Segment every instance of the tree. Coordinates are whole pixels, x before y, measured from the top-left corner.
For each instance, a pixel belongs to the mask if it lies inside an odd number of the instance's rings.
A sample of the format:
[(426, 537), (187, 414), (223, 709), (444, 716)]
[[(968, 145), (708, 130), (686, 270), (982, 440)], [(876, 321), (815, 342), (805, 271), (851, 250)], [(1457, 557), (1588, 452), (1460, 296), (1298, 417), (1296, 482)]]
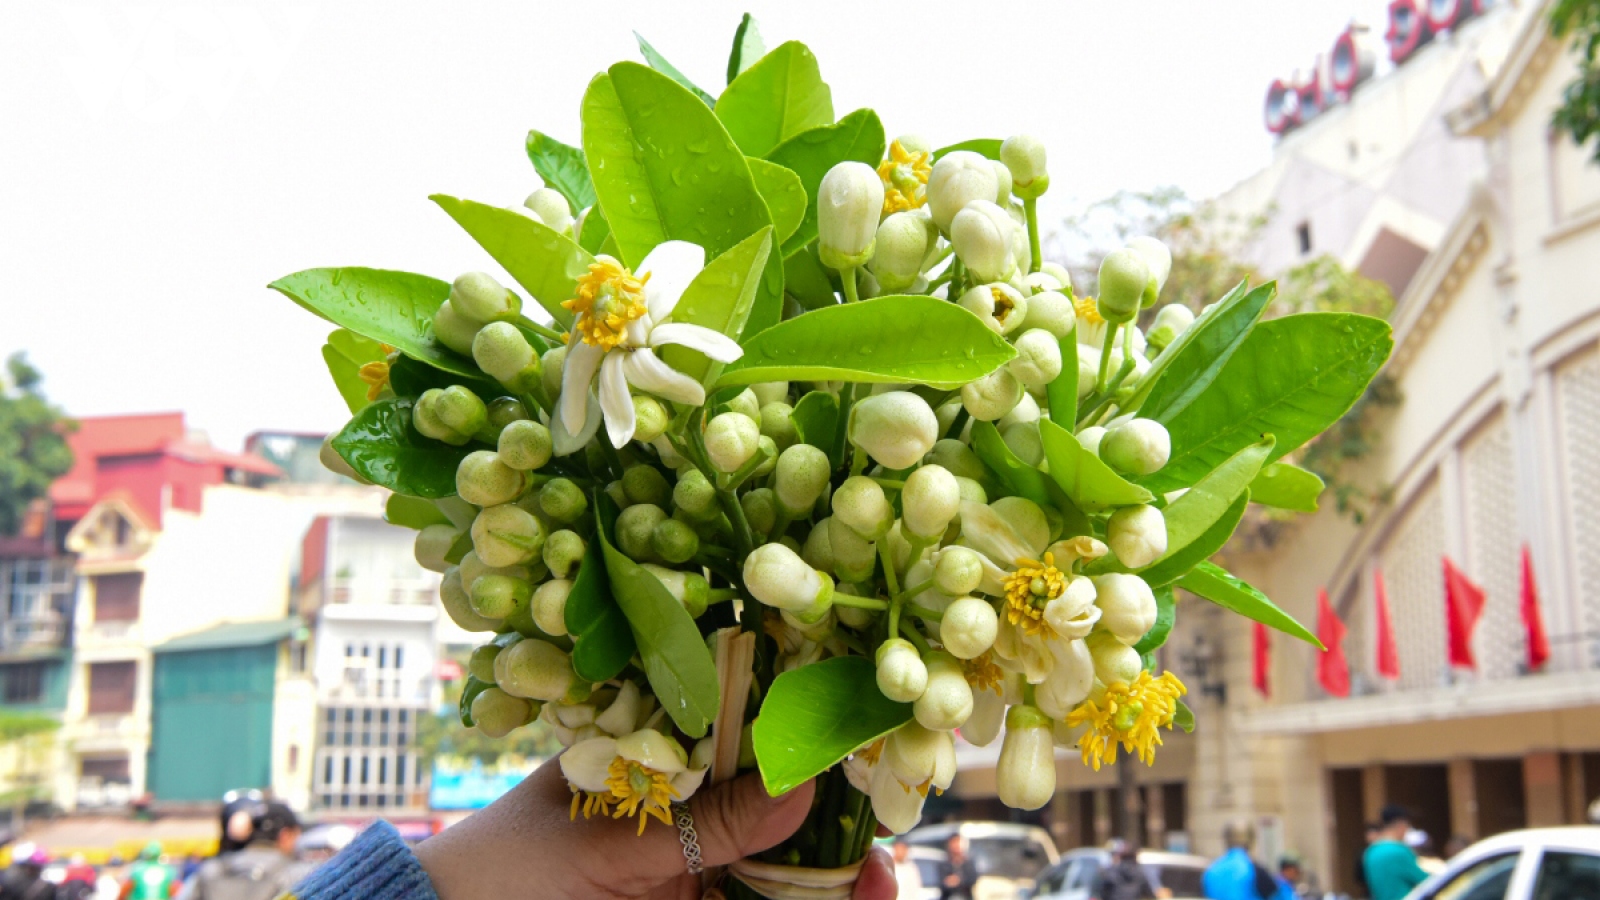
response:
[[(1572, 38), (1579, 58), (1579, 74), (1564, 90), (1562, 102), (1552, 116), (1552, 124), (1557, 130), (1567, 134), (1581, 146), (1600, 133), (1600, 0), (1557, 0), (1550, 12), (1551, 33), (1558, 39)], [(1600, 141), (1591, 150), (1595, 162), (1600, 162)]]
[(23, 353), (17, 353), (7, 360), (7, 378), (0, 381), (0, 535), (16, 534), (30, 505), (46, 496), (51, 483), (72, 468), (73, 456), (64, 436), (73, 425), (63, 411), (48, 402), (40, 389), (42, 375), (27, 362)]
[(0, 709), (0, 771), (6, 774), (0, 777), (0, 808), (10, 809), (10, 826), (15, 834), (21, 832), (24, 814), (29, 804), (47, 798), (50, 790), (48, 760), (51, 742), (60, 723), (50, 716)]

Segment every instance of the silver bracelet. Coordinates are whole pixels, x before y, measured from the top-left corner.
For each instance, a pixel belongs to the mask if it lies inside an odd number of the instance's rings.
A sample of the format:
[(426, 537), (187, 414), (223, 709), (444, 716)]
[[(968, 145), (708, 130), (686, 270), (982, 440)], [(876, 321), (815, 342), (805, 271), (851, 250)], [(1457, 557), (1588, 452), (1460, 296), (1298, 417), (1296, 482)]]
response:
[(687, 869), (690, 874), (700, 874), (703, 870), (702, 852), (689, 806), (685, 803), (673, 803), (671, 808), (687, 865)]

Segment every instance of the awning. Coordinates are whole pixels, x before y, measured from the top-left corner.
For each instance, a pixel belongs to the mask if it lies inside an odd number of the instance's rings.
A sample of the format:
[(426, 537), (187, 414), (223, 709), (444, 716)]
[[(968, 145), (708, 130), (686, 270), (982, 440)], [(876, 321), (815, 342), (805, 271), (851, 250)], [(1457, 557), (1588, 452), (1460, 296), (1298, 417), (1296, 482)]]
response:
[(253, 646), (278, 642), (305, 628), (305, 622), (298, 616), (290, 616), (284, 619), (263, 621), (223, 623), (204, 630), (177, 637), (153, 648), (152, 653), (164, 653)]

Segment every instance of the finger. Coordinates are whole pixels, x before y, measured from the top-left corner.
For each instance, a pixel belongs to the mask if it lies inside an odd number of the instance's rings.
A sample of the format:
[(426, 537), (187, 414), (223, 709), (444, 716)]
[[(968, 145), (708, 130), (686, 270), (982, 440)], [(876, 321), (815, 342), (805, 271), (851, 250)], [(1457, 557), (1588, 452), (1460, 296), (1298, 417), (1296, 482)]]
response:
[(876, 826), (875, 835), (877, 837), (887, 837), (891, 836), (895, 833), (886, 826), (880, 823)]
[(751, 773), (731, 781), (698, 791), (689, 802), (705, 866), (724, 865), (775, 846), (791, 835), (801, 826), (810, 810), (815, 789), (814, 781), (809, 781), (779, 797), (773, 797), (768, 794), (758, 774)]
[(895, 900), (898, 894), (898, 887), (890, 854), (881, 847), (873, 847), (866, 859), (852, 893), (852, 900)]

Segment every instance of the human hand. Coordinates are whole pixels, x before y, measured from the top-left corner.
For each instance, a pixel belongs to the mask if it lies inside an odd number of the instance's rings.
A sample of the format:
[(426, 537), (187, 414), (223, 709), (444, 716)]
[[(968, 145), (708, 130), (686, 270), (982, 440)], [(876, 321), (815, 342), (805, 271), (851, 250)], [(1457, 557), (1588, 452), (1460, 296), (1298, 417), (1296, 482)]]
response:
[[(475, 900), (479, 898), (576, 897), (616, 900), (647, 898), (654, 900), (698, 900), (701, 896), (700, 875), (689, 875), (677, 829), (652, 821), (639, 836), (635, 820), (604, 817), (569, 819), (572, 794), (553, 759), (496, 802), (418, 846), (415, 852), (441, 900)], [(778, 798), (769, 797), (756, 774), (750, 774), (720, 785), (701, 787), (689, 802), (706, 867), (721, 866), (776, 845), (800, 828), (810, 808), (815, 786), (811, 781)], [(853, 900), (892, 900), (898, 894), (889, 853), (874, 847), (854, 889)]]

